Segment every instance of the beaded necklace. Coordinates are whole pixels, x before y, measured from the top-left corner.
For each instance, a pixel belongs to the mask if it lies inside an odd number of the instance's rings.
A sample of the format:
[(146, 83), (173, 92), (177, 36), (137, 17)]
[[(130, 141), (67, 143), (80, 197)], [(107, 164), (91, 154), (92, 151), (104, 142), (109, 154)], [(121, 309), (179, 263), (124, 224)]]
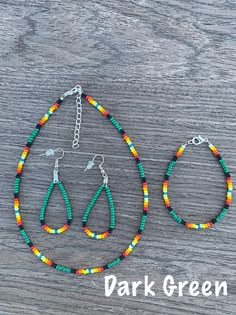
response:
[[(133, 145), (130, 138), (117, 121), (109, 114), (107, 110), (96, 102), (92, 97), (85, 94), (82, 90), (80, 86), (77, 86), (65, 93), (54, 103), (39, 121), (30, 136), (23, 150), (17, 169), (14, 188), (14, 207), (16, 220), (22, 236), (24, 240), (34, 254), (44, 263), (58, 270), (74, 274), (85, 274), (98, 273), (111, 268), (119, 263), (131, 253), (138, 243), (141, 237), (142, 231), (144, 230), (148, 208), (148, 188), (144, 170), (137, 151)], [(83, 97), (90, 104), (94, 107), (111, 122), (113, 126), (117, 129), (127, 145), (136, 162), (141, 179), (143, 194), (143, 211), (139, 226), (139, 227), (131, 242), (123, 252), (116, 258), (105, 264), (105, 265), (88, 268), (71, 268), (56, 263), (51, 259), (47, 257), (33, 244), (24, 228), (23, 223), (22, 216), (20, 212), (20, 185), (23, 168), (33, 142), (43, 125), (48, 121), (50, 117), (60, 106), (62, 102), (68, 95), (72, 95), (77, 93), (77, 101), (80, 101), (81, 97)], [(77, 132), (74, 142), (74, 146), (78, 147), (78, 142), (79, 136)], [(81, 118), (81, 113), (77, 111), (77, 122), (76, 126), (78, 131), (78, 122)]]

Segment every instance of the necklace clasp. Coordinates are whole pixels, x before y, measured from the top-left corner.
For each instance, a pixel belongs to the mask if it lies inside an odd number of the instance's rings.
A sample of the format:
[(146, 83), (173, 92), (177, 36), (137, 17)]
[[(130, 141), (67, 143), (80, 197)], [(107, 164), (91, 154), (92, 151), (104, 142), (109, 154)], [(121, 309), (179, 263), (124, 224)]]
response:
[(77, 93), (81, 94), (83, 93), (82, 89), (80, 85), (76, 85), (75, 87), (68, 91), (63, 94), (60, 98), (62, 100), (66, 99), (64, 98), (70, 95), (76, 94)]

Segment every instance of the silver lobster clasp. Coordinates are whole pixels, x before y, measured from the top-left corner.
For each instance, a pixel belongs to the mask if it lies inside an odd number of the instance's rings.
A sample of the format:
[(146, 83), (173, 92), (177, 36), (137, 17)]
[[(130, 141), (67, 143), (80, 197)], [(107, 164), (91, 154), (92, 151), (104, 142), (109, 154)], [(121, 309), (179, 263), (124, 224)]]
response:
[(75, 87), (68, 91), (63, 94), (60, 98), (62, 100), (66, 99), (64, 98), (70, 95), (76, 94), (77, 93), (81, 94), (83, 93), (82, 89), (80, 85), (76, 85)]
[(191, 140), (187, 141), (185, 145), (191, 144), (198, 145), (199, 145), (205, 142), (208, 142), (208, 139), (206, 138), (204, 138), (200, 135), (197, 136), (192, 138)]

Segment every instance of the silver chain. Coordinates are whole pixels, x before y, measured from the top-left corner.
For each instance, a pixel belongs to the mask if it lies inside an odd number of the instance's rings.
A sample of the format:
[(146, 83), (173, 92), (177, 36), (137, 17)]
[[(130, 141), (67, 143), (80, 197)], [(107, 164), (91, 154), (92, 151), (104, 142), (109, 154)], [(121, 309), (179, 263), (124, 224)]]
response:
[(63, 100), (68, 96), (77, 93), (76, 102), (76, 121), (74, 129), (74, 139), (72, 144), (72, 148), (76, 150), (79, 146), (80, 133), (82, 117), (82, 105), (81, 96), (83, 92), (81, 87), (80, 85), (76, 85), (75, 87), (68, 91), (63, 94), (60, 98), (62, 100)]
[(76, 99), (76, 121), (74, 131), (74, 139), (72, 144), (72, 148), (75, 149), (79, 148), (80, 131), (81, 127), (82, 115), (82, 108), (81, 93), (78, 92)]

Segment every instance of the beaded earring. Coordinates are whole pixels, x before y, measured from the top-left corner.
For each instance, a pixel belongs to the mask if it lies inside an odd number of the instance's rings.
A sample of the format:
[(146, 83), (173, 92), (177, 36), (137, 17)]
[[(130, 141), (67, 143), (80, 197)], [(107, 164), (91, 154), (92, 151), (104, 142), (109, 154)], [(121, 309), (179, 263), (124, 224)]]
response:
[[(193, 139), (188, 141), (184, 144), (180, 146), (178, 150), (174, 156), (167, 169), (163, 183), (163, 195), (164, 203), (169, 213), (173, 218), (177, 222), (184, 225), (186, 228), (195, 229), (205, 229), (211, 227), (222, 219), (226, 213), (232, 200), (233, 183), (230, 175), (229, 170), (225, 162), (222, 158), (217, 149), (214, 145), (209, 142), (207, 138), (204, 138), (199, 135), (198, 137), (194, 137)], [(169, 178), (173, 168), (176, 163), (177, 159), (182, 155), (187, 145), (199, 145), (203, 143), (207, 143), (209, 148), (217, 159), (222, 167), (225, 174), (227, 186), (226, 200), (223, 208), (219, 214), (214, 218), (210, 221), (206, 223), (200, 224), (191, 223), (187, 222), (178, 216), (171, 206), (169, 199), (168, 192)]]
[[(102, 158), (102, 162), (98, 166), (100, 170), (101, 174), (103, 178), (103, 184), (101, 184), (88, 205), (84, 213), (82, 220), (82, 224), (84, 232), (90, 237), (96, 239), (103, 239), (110, 235), (112, 232), (115, 226), (115, 210), (111, 191), (109, 186), (108, 185), (108, 176), (102, 166), (104, 162), (104, 158), (103, 155), (99, 154), (95, 155), (91, 161), (89, 161), (85, 171), (92, 168), (95, 165), (94, 162), (97, 157), (101, 157)], [(107, 231), (103, 232), (104, 233), (97, 234), (93, 232), (88, 228), (87, 223), (88, 217), (96, 201), (99, 197), (104, 189), (107, 196), (107, 197), (110, 209), (110, 225)]]
[[(43, 229), (49, 233), (52, 234), (57, 234), (65, 232), (69, 227), (71, 223), (72, 219), (72, 211), (70, 202), (66, 191), (61, 181), (59, 181), (58, 168), (59, 170), (59, 160), (63, 158), (64, 156), (64, 150), (60, 148), (58, 148), (54, 150), (53, 149), (49, 149), (46, 153), (40, 155), (40, 156), (44, 155), (49, 156), (53, 155), (57, 152), (62, 152), (62, 156), (57, 158), (56, 158), (54, 167), (53, 176), (53, 180), (50, 184), (49, 186), (46, 194), (43, 201), (40, 213), (40, 221)], [(61, 192), (66, 205), (67, 213), (67, 222), (64, 226), (60, 227), (62, 228), (54, 229), (48, 226), (45, 222), (45, 214), (48, 203), (51, 195), (56, 184), (57, 184)]]

